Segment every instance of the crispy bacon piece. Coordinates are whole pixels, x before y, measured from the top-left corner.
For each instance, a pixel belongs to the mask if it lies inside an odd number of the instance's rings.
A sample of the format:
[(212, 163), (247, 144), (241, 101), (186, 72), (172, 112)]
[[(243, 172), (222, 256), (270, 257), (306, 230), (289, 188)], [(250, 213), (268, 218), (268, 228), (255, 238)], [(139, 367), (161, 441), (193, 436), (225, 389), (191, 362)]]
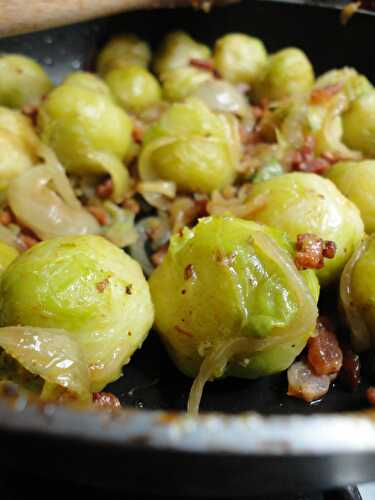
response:
[(97, 186), (96, 190), (96, 194), (99, 198), (106, 199), (110, 197), (112, 195), (113, 191), (113, 182), (111, 178), (106, 178), (102, 183)]
[(302, 399), (308, 402), (316, 401), (322, 398), (328, 391), (330, 386), (331, 380), (328, 375), (316, 375), (305, 361), (295, 361), (287, 371), (288, 383), (288, 395)]
[(315, 145), (315, 141), (312, 136), (308, 136), (305, 138), (305, 142), (302, 148), (294, 152), (291, 157), (290, 163), (291, 169), (295, 171), (308, 172), (320, 174), (324, 173), (330, 166), (338, 160), (333, 158), (331, 160), (325, 155), (320, 157), (316, 157), (314, 151)]
[(328, 85), (324, 87), (313, 90), (310, 96), (311, 103), (315, 104), (319, 104), (324, 103), (331, 99), (335, 95), (343, 89), (343, 85), (340, 81), (339, 83)]
[(309, 365), (313, 370), (316, 375), (329, 375), (338, 373), (342, 367), (343, 361), (343, 354), (335, 334), (331, 329), (327, 328), (326, 323), (319, 319), (317, 325), (318, 335), (309, 339), (308, 346), (308, 353), (307, 357)]
[(93, 393), (93, 403), (95, 408), (102, 410), (112, 410), (117, 409), (121, 407), (120, 401), (119, 400), (114, 394), (106, 392), (95, 392), (97, 393)]
[(87, 209), (92, 215), (96, 218), (100, 225), (106, 225), (110, 223), (109, 217), (107, 213), (103, 208), (95, 206), (88, 206)]
[(37, 126), (38, 107), (34, 105), (25, 105), (22, 109), (22, 113), (30, 119), (33, 125), (33, 126)]
[(295, 262), (296, 266), (299, 270), (308, 269), (320, 269), (324, 267), (324, 258), (333, 259), (336, 253), (336, 244), (332, 241), (326, 241), (314, 234), (310, 233), (305, 233), (297, 235)]
[(359, 356), (350, 349), (345, 349), (343, 357), (343, 364), (341, 373), (342, 379), (347, 387), (353, 391), (357, 389), (361, 381), (361, 373), (360, 375), (361, 368)]
[(3, 208), (5, 209), (0, 212), (0, 222), (1, 224), (6, 226), (14, 222), (14, 218), (13, 214), (9, 208)]
[(375, 406), (375, 387), (371, 386), (367, 389), (366, 394), (366, 396), (368, 401), (371, 406)]
[(159, 250), (152, 255), (151, 256), (151, 260), (153, 264), (157, 267), (162, 263), (167, 253), (168, 249), (169, 243), (166, 243), (159, 248)]
[(137, 121), (135, 121), (132, 132), (132, 137), (133, 139), (136, 144), (140, 144), (143, 142), (144, 134), (144, 128), (141, 122)]
[(191, 59), (190, 60), (190, 65), (199, 69), (201, 69), (214, 73), (216, 72), (214, 64), (214, 61), (211, 59), (203, 59), (193, 58)]

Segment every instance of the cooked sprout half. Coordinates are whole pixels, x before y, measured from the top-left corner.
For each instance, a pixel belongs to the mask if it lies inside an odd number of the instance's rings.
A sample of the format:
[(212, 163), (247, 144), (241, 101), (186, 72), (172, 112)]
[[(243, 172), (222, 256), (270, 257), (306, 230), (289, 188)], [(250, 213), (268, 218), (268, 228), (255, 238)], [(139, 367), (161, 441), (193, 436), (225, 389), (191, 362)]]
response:
[(375, 90), (364, 94), (354, 101), (348, 111), (343, 116), (344, 142), (350, 147), (361, 151), (368, 157), (372, 158), (375, 157)]
[(163, 179), (175, 182), (180, 190), (187, 191), (210, 192), (216, 189), (220, 189), (234, 180), (239, 157), (239, 148), (238, 127), (234, 117), (214, 114), (199, 100), (191, 98), (183, 104), (177, 103), (173, 105), (164, 113), (159, 121), (148, 130), (145, 137), (139, 161), (139, 167), (141, 178), (145, 180)]
[(223, 78), (228, 81), (234, 83), (246, 82), (252, 85), (262, 77), (266, 67), (267, 61), (267, 52), (263, 43), (260, 39), (243, 34), (232, 33), (224, 36), (218, 39), (215, 44), (214, 57), (215, 67)]
[(305, 93), (310, 91), (314, 82), (314, 72), (311, 64), (304, 52), (296, 48), (285, 48), (270, 56), (268, 60), (266, 69), (261, 79), (257, 80), (254, 91), (255, 95), (258, 100), (265, 98), (272, 101), (277, 101), (286, 98)]
[(181, 31), (177, 31), (168, 34), (161, 43), (155, 55), (153, 66), (155, 71), (159, 77), (163, 80), (163, 75), (168, 71), (188, 66), (193, 59), (206, 60), (210, 58), (211, 52), (208, 46), (199, 43), (194, 40), (187, 34)]
[(121, 106), (126, 110), (135, 113), (140, 112), (148, 107), (158, 103), (161, 99), (161, 89), (158, 81), (153, 75), (141, 66), (132, 65), (124, 68), (118, 68), (111, 71), (106, 75), (106, 81), (120, 107)]
[(375, 340), (373, 335), (375, 322), (375, 283), (374, 279), (375, 267), (375, 242), (374, 235), (363, 240), (358, 246), (352, 257), (346, 265), (341, 277), (340, 288), (340, 292), (341, 306), (343, 307), (347, 321), (351, 330), (351, 342), (355, 349), (359, 352), (367, 350), (375, 346)]
[(151, 58), (151, 53), (149, 45), (134, 35), (120, 35), (112, 38), (102, 49), (98, 55), (96, 69), (100, 76), (103, 77), (110, 71), (117, 68), (126, 67), (130, 65), (139, 65), (145, 67), (149, 65)]
[(150, 285), (156, 313), (155, 325), (174, 363), (186, 375), (194, 377), (199, 373), (191, 397), (191, 410), (196, 412), (204, 382), (225, 375), (254, 378), (281, 371), (287, 368), (301, 351), (314, 330), (317, 316), (316, 302), (319, 294), (319, 286), (315, 274), (311, 270), (298, 272), (293, 262), (293, 247), (284, 233), (256, 223), (228, 217), (203, 218), (193, 230), (185, 228), (183, 234), (172, 237), (168, 253), (163, 262), (151, 275)]
[(105, 95), (109, 97), (111, 96), (111, 91), (107, 84), (99, 77), (91, 73), (82, 71), (78, 71), (68, 75), (64, 80), (63, 84), (69, 85), (73, 85)]
[(127, 114), (113, 102), (111, 98), (101, 93), (96, 92), (86, 87), (68, 83), (54, 89), (40, 107), (38, 117), (38, 123), (43, 141), (55, 151), (59, 159), (68, 172), (80, 175), (101, 175), (108, 174), (112, 177), (113, 185), (113, 199), (118, 202), (122, 201), (126, 192), (129, 188), (129, 174), (122, 161), (126, 154), (130, 144), (132, 124)]
[(364, 233), (364, 227), (359, 211), (355, 205), (341, 194), (332, 182), (315, 174), (301, 173), (288, 173), (254, 185), (249, 198), (250, 202), (256, 199), (262, 198), (263, 203), (251, 218), (261, 223), (267, 224), (284, 231), (295, 241), (298, 234), (313, 233), (326, 240), (334, 241), (337, 249), (336, 255), (332, 260), (326, 261), (324, 268), (317, 272), (322, 286), (337, 281), (344, 266), (350, 257)]
[(350, 162), (339, 162), (333, 165), (328, 171), (326, 175), (338, 188), (342, 193), (358, 207), (365, 225), (365, 232), (370, 233), (375, 232), (375, 161), (367, 160), (368, 161)]
[(26, 56), (14, 54), (15, 55), (4, 55), (0, 56), (0, 105), (16, 109), (20, 109), (26, 106), (35, 106), (39, 104), (42, 98), (52, 89), (53, 85), (51, 81), (41, 66), (34, 60)]
[(108, 241), (98, 236), (78, 236), (55, 238), (38, 244), (16, 259), (5, 271), (2, 277), (0, 288), (0, 318), (2, 327), (17, 325), (44, 328), (63, 329), (69, 332), (81, 350), (89, 368), (90, 382), (90, 391), (97, 391), (120, 376), (123, 365), (128, 363), (133, 352), (141, 346), (153, 322), (153, 308), (147, 283), (138, 263)]

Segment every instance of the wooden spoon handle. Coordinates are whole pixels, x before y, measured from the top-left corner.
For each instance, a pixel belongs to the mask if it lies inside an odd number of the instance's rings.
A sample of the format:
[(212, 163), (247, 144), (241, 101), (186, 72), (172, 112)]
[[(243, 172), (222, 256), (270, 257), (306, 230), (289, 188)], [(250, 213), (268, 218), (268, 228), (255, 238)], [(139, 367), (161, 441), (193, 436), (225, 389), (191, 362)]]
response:
[(174, 7), (190, 5), (202, 5), (210, 3), (228, 3), (228, 0), (210, 0), (207, 3), (202, 0), (0, 0), (0, 37), (17, 34), (41, 30), (42, 29), (64, 25), (86, 20), (102, 16), (114, 14), (123, 11), (147, 8)]

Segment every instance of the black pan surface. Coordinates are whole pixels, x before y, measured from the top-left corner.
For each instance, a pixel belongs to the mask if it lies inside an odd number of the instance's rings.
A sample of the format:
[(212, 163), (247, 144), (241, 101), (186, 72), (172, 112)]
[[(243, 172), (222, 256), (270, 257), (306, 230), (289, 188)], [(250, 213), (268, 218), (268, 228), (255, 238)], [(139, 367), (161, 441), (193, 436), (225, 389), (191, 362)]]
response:
[[(44, 435), (43, 425), (48, 426), (52, 421), (44, 413), (39, 424), (27, 432), (18, 426), (13, 429), (6, 412), (2, 414), (0, 409), (0, 437), (2, 441), (1, 461), (20, 467), (25, 452), (30, 459), (36, 452), (41, 460), (27, 460), (28, 469), (72, 479), (128, 487), (141, 491), (156, 491), (168, 493), (227, 495), (263, 494), (268, 492), (325, 488), (375, 479), (375, 455), (354, 453), (290, 456), (287, 451), (279, 456), (259, 455), (236, 456), (232, 453), (209, 452), (197, 454), (179, 450), (156, 450), (142, 442), (116, 446), (112, 437), (108, 442), (71, 438), (68, 431), (57, 436)], [(263, 39), (269, 51), (292, 45), (302, 47), (313, 63), (317, 74), (334, 67), (353, 66), (375, 83), (375, 66), (373, 59), (375, 17), (369, 14), (357, 14), (346, 27), (340, 26), (337, 9), (290, 3), (249, 0), (242, 3), (215, 10), (209, 15), (191, 10), (156, 11), (131, 13), (106, 19), (34, 34), (0, 40), (0, 51), (24, 53), (37, 58), (57, 82), (67, 73), (80, 68), (90, 69), (98, 49), (108, 37), (118, 32), (135, 32), (156, 44), (165, 33), (174, 29), (184, 29), (205, 42), (212, 43), (218, 36), (231, 31), (247, 32)], [(356, 393), (348, 392), (339, 380), (324, 401), (311, 405), (286, 396), (286, 375), (282, 374), (253, 381), (227, 379), (207, 386), (202, 404), (202, 411), (236, 413), (252, 410), (266, 414), (320, 414), (366, 409), (367, 405), (364, 390), (367, 379)], [(153, 332), (140, 350), (133, 358), (121, 379), (107, 388), (119, 397), (124, 406), (154, 410), (185, 410), (191, 382), (173, 367)], [(325, 303), (335, 303), (337, 291), (333, 289), (326, 293)], [(81, 426), (85, 427), (85, 415), (81, 414)]]

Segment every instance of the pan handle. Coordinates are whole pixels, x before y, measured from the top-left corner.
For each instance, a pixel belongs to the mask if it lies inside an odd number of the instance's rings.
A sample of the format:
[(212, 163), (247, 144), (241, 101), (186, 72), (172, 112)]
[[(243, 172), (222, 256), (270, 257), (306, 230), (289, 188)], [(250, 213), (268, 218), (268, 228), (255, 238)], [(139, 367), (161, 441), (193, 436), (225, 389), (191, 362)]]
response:
[(31, 0), (0, 0), (0, 37), (35, 31), (74, 23), (103, 16), (110, 15), (129, 10), (160, 8), (170, 8), (186, 6), (191, 6), (207, 10), (211, 5), (231, 3), (236, 0)]

